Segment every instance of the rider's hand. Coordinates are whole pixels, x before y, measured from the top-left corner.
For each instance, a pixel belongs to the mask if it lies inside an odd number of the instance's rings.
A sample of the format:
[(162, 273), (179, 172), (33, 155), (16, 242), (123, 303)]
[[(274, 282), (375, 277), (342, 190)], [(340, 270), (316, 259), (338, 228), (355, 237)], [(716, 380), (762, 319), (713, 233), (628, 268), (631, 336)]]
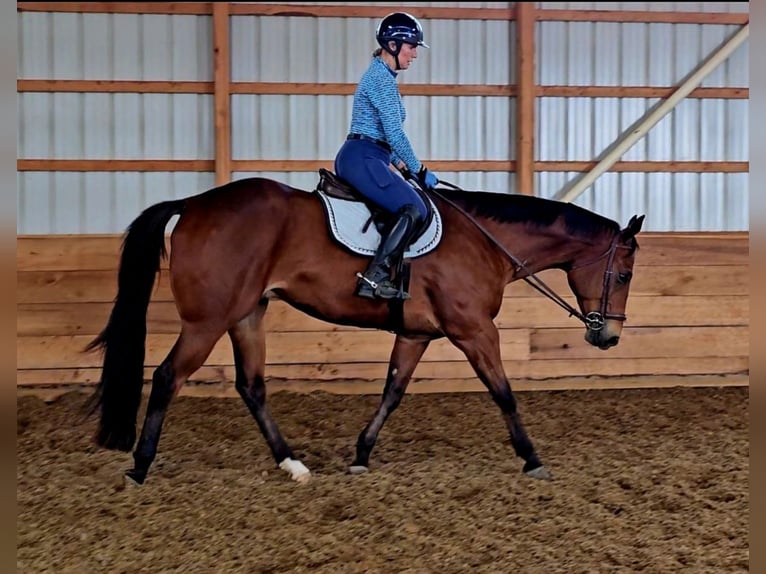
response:
[(423, 164), (417, 176), (418, 181), (423, 189), (431, 189), (435, 188), (439, 181), (435, 174), (431, 173)]

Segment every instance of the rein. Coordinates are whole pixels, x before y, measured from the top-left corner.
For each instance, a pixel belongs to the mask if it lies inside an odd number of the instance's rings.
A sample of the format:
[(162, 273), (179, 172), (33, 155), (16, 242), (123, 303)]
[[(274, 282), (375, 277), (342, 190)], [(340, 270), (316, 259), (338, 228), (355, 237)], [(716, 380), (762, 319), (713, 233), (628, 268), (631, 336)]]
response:
[[(615, 319), (623, 321), (627, 318), (624, 314), (613, 314), (607, 313), (607, 308), (610, 279), (613, 273), (611, 268), (618, 244), (619, 234), (615, 236), (609, 248), (601, 255), (590, 261), (571, 269), (586, 267), (597, 262), (605, 257), (609, 257), (605, 273), (600, 307), (600, 311), (592, 311), (584, 315), (565, 300), (527, 268), (524, 263), (511, 253), (501, 244), (478, 222), (462, 208), (433, 188), (428, 190), (450, 205), (463, 215), (485, 235), (516, 267), (517, 271), (522, 270), (528, 275), (520, 277), (538, 291), (569, 312), (569, 316), (574, 316), (584, 323), (587, 328), (594, 331), (600, 330), (604, 327), (606, 319)], [(461, 188), (449, 182), (440, 179), (439, 183), (458, 191), (466, 191)]]

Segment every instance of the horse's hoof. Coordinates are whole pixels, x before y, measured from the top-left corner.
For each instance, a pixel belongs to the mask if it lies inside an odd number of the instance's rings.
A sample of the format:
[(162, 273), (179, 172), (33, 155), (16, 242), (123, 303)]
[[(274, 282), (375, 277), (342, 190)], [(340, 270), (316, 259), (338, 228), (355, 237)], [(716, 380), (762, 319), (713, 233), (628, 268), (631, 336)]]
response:
[(537, 479), (549, 481), (552, 480), (552, 476), (544, 466), (540, 466), (536, 468), (525, 472), (527, 476)]
[(350, 474), (355, 475), (363, 474), (369, 471), (367, 466), (357, 465), (353, 465), (348, 468), (350, 469), (349, 470)]
[(142, 485), (146, 478), (146, 473), (142, 473), (135, 470), (136, 469), (132, 469), (125, 472), (124, 476), (135, 484), (138, 485)]
[(299, 461), (288, 458), (282, 461), (279, 465), (280, 468), (286, 471), (290, 474), (291, 479), (301, 484), (307, 483), (310, 479), (311, 475), (309, 469)]

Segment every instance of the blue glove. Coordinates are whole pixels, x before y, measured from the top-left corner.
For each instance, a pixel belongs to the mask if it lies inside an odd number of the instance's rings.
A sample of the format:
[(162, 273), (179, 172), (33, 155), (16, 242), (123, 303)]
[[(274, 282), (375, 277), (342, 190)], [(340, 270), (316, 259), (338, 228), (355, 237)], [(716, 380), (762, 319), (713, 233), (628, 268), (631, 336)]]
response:
[(422, 189), (431, 189), (435, 188), (439, 181), (437, 177), (424, 166), (423, 165), (418, 173), (417, 179)]

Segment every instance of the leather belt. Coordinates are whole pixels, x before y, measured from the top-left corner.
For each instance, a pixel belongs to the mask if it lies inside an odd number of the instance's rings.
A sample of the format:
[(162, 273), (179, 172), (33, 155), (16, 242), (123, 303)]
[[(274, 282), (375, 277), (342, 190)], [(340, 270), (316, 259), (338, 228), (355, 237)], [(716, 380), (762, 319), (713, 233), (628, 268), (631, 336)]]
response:
[(371, 142), (385, 149), (386, 151), (391, 152), (391, 146), (387, 142), (380, 140), (361, 134), (352, 133), (347, 136), (347, 140), (362, 140)]

